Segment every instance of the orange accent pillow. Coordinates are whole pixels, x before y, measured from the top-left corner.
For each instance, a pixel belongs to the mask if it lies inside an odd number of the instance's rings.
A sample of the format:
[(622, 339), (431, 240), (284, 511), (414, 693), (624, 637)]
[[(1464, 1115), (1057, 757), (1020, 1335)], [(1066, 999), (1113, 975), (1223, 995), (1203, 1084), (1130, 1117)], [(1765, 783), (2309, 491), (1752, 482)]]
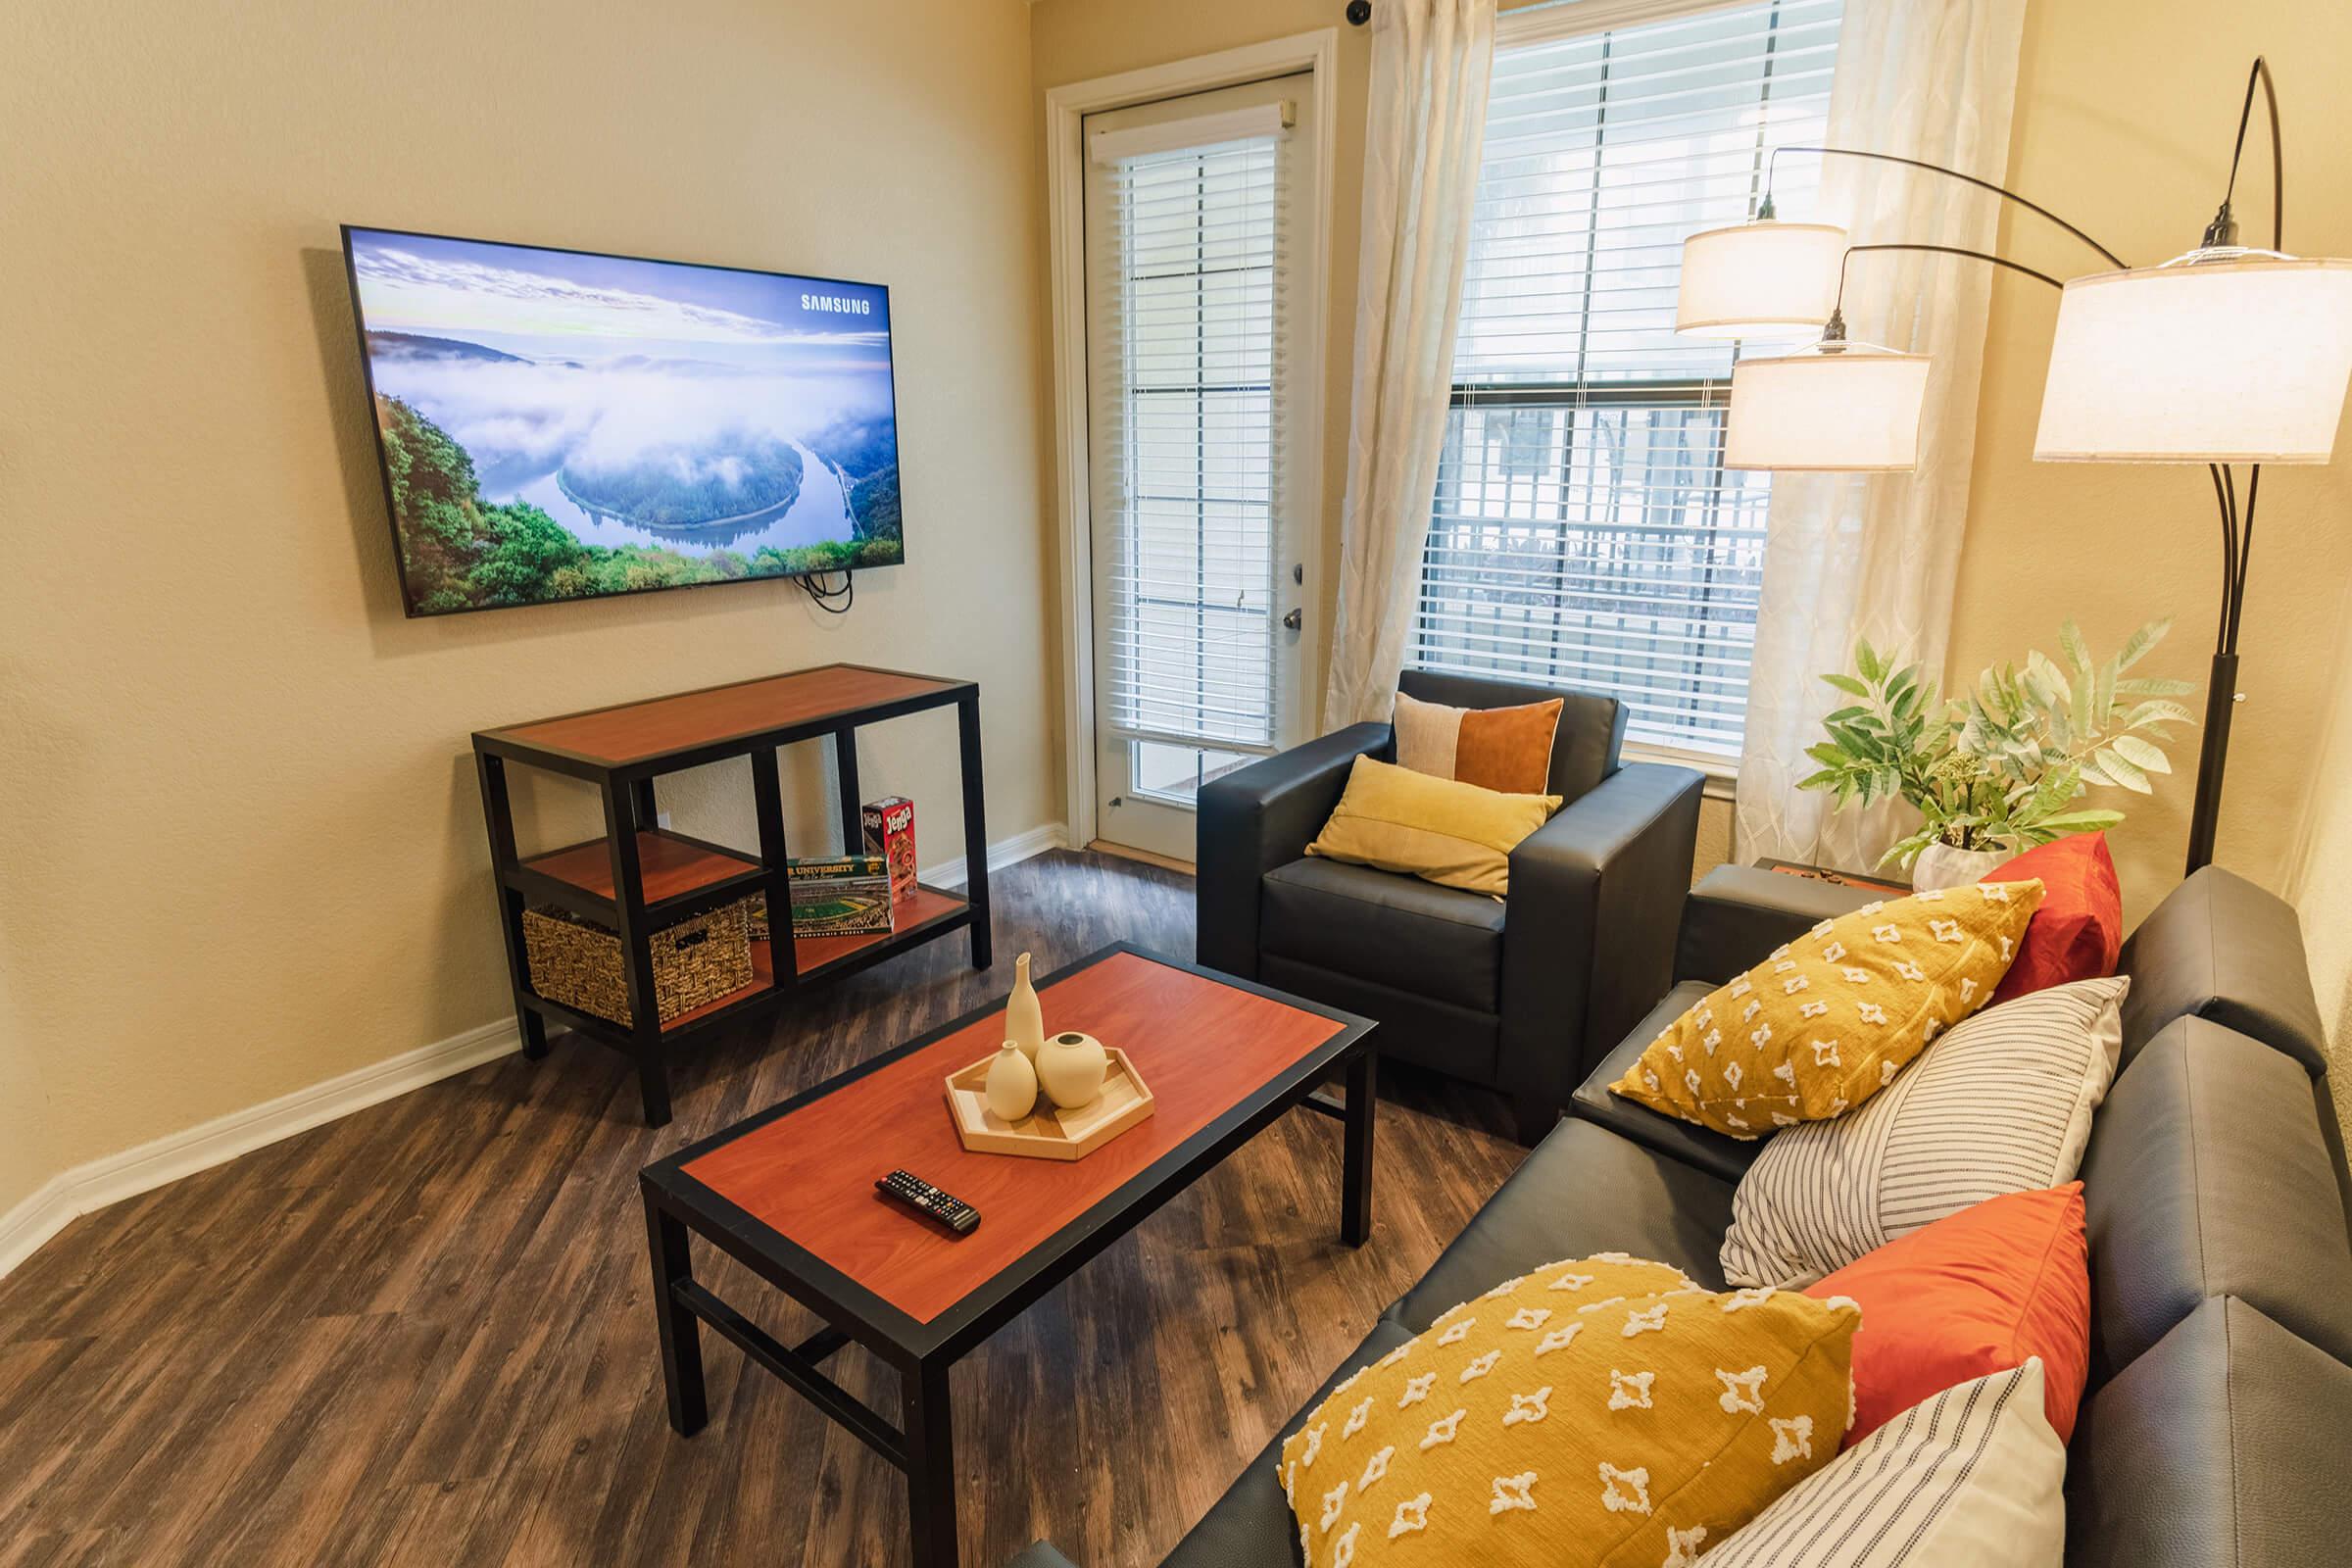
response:
[(1971, 1206), (1897, 1239), (1821, 1280), (1804, 1293), (1822, 1298), (1848, 1297), (1862, 1305), (1862, 1326), (1853, 1340), (1852, 1369), (1857, 1417), (1843, 1439), (1848, 1447), (1882, 1424), (1951, 1387), (2041, 1357), (2045, 1368), (2045, 1416), (2062, 1441), (2070, 1441), (2088, 1367), (2089, 1289), (2082, 1185), (2079, 1180), (2060, 1188), (2004, 1195)]
[(1562, 698), (1509, 708), (1464, 709), (1423, 702), (1398, 692), (1394, 714), (1397, 766), (1508, 794), (1544, 794), (1546, 790), (1554, 740), (1564, 704)]

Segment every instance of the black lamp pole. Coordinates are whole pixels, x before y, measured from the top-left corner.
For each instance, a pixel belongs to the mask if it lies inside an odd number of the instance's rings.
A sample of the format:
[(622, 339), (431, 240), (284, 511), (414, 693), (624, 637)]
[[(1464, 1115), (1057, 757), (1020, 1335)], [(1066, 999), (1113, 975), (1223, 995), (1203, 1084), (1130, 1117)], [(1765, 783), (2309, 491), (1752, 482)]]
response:
[[(2190, 874), (2212, 862), (2233, 709), (2237, 701), (2238, 642), (2261, 465), (2249, 464), (2241, 502), (2235, 475), (2228, 465), (2208, 464), (2223, 529), (2223, 586), (2187, 848), (2186, 869)], [(2274, 250), (2282, 251), (2282, 151), (2274, 81), (2266, 60), (2258, 56), (2250, 71), (2225, 198), (2201, 240), (2201, 248), (2233, 246), (2238, 231), (2230, 203), (2258, 84), (2265, 98), (2273, 154)], [(1784, 152), (1803, 152), (1887, 162), (1943, 174), (1983, 188), (2047, 219), (2123, 270), (2129, 265), (2082, 230), (2035, 203), (1987, 180), (1928, 162), (1859, 149), (1792, 145), (1774, 148), (1767, 160), (1764, 191), (1755, 218), (1767, 220), (1775, 216), (1770, 187), (1778, 157)], [(2059, 279), (1990, 253), (1940, 245), (1888, 242), (1850, 246), (1845, 256), (1874, 251), (1923, 251), (1971, 257), (2016, 271), (2056, 288), (2064, 288)], [(1825, 343), (1842, 341), (1845, 331), (1841, 311), (1844, 272), (1841, 265), (1838, 306), (1824, 330)]]

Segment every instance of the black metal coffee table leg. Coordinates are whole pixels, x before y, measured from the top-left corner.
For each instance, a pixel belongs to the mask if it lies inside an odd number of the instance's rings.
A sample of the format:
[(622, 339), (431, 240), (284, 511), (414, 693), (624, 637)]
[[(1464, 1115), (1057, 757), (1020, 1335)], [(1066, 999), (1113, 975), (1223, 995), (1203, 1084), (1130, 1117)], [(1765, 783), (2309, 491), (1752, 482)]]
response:
[(681, 1436), (695, 1436), (707, 1423), (707, 1397), (698, 1318), (677, 1299), (677, 1287), (692, 1281), (688, 1231), (679, 1220), (662, 1211), (649, 1199), (645, 1204), (654, 1281), (654, 1297), (670, 1424)]
[(913, 1562), (917, 1568), (956, 1568), (958, 1562), (953, 1447), (953, 1426), (947, 1362), (924, 1362), (902, 1373), (903, 1429), (906, 1451)]
[(1377, 1053), (1368, 1046), (1360, 1049), (1346, 1070), (1346, 1103), (1341, 1232), (1343, 1241), (1352, 1247), (1363, 1245), (1371, 1235), (1374, 1138), (1377, 1091)]

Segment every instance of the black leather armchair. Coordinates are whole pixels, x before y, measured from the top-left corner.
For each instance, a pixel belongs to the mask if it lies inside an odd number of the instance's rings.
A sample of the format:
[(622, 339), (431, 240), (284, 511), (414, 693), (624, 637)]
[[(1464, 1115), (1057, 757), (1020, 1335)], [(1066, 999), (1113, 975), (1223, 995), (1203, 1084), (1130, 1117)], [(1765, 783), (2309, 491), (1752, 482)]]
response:
[(1506, 902), (1303, 854), (1337, 804), (1357, 756), (1395, 760), (1391, 725), (1355, 724), (1208, 784), (1200, 795), (1198, 857), (1199, 961), (1376, 1018), (1381, 1052), (1510, 1094), (1524, 1141), (1547, 1133), (1587, 1074), (1670, 984), (1680, 916), (1690, 884), (1702, 777), (1690, 768), (1620, 762), (1626, 708), (1611, 696), (1411, 670), (1400, 687), (1420, 700), (1476, 709), (1565, 699), (1547, 786), (1565, 805), (1512, 853)]

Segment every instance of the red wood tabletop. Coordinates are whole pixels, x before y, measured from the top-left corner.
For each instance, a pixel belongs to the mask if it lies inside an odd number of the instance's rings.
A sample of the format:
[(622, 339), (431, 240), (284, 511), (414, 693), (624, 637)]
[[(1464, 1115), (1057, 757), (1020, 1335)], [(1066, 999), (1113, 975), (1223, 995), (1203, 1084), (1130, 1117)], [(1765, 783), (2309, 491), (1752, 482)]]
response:
[[(1124, 1052), (1156, 1099), (1154, 1115), (1082, 1159), (1069, 1162), (965, 1152), (956, 1135), (943, 1085), (949, 1075), (997, 1050), (1004, 1037), (1000, 1009), (685, 1164), (683, 1172), (918, 1320), (928, 1323), (1347, 1026), (1338, 1020), (1137, 955), (1123, 952), (1052, 982), (1039, 991), (1048, 1034), (1080, 1029)], [(978, 1207), (983, 1221), (971, 1235), (956, 1239), (880, 1200), (871, 1184), (893, 1168), (903, 1168)]]
[(551, 747), (614, 765), (848, 712), (880, 704), (946, 691), (955, 683), (919, 675), (835, 664), (538, 721), (490, 732), (514, 743)]

